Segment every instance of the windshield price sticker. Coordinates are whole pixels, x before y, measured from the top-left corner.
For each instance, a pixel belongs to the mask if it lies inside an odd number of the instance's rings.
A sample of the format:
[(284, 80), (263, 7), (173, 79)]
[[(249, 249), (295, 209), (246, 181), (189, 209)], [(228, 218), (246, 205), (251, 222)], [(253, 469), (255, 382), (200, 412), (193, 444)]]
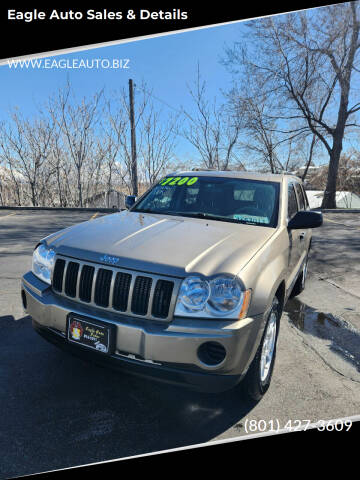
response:
[(198, 181), (198, 177), (168, 177), (164, 179), (158, 184), (163, 185), (167, 185), (171, 186), (180, 185), (185, 185), (190, 186), (194, 184)]

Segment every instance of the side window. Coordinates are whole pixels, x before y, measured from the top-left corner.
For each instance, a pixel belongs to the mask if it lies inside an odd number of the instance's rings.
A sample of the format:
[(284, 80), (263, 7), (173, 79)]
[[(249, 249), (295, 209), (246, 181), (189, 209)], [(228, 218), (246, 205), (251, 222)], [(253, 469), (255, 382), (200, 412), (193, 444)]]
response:
[(302, 189), (300, 184), (299, 183), (295, 183), (295, 187), (299, 203), (299, 210), (304, 210), (305, 208), (305, 203)]
[(290, 219), (297, 213), (298, 209), (297, 201), (294, 186), (293, 184), (289, 184), (288, 187), (288, 218)]
[(306, 193), (305, 189), (302, 186), (303, 197), (304, 195), (305, 208), (308, 209), (309, 207), (309, 203)]

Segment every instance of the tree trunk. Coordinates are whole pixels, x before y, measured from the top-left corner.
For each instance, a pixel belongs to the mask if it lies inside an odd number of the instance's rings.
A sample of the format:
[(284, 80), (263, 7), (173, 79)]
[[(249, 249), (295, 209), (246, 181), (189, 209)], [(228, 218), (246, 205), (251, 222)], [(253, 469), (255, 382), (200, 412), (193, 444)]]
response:
[(82, 207), (83, 207), (82, 191), (81, 174), (81, 170), (78, 166), (77, 171), (77, 180), (78, 186), (79, 202), (79, 206)]
[(328, 171), (326, 188), (324, 194), (322, 203), (321, 208), (328, 209), (336, 209), (336, 191), (339, 163), (342, 146), (334, 145), (331, 151)]
[(57, 176), (57, 181), (58, 189), (59, 199), (60, 207), (61, 207), (65, 206), (63, 204), (62, 194), (61, 185), (60, 174), (59, 167), (56, 168)]
[(35, 190), (35, 186), (32, 181), (31, 183), (30, 181), (31, 192), (31, 196), (32, 206), (37, 206), (36, 194)]
[(337, 124), (333, 137), (333, 144), (330, 152), (330, 156), (326, 188), (324, 194), (321, 208), (325, 209), (336, 209), (336, 188), (339, 164), (340, 157), (342, 149), (342, 145), (347, 117), (348, 98), (349, 94), (348, 88), (342, 92)]
[(333, 146), (330, 155), (327, 183), (321, 208), (336, 208), (336, 187), (339, 164), (346, 123), (349, 114), (348, 110), (351, 76), (356, 52), (358, 48), (358, 41), (360, 25), (357, 18), (356, 11), (355, 2), (350, 3), (352, 11), (352, 18), (353, 22), (352, 26), (351, 41), (348, 59), (344, 68), (343, 75), (340, 75), (339, 69), (334, 66), (333, 57), (331, 57), (331, 61), (338, 76), (341, 90), (341, 95), (337, 121), (336, 127), (333, 136)]

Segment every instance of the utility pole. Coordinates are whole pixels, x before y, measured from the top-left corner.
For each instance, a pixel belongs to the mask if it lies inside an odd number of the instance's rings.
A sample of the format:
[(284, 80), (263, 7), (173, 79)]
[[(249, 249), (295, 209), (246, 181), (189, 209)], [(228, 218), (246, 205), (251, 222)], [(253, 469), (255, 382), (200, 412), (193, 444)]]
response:
[(133, 80), (129, 78), (129, 92), (130, 114), (131, 138), (131, 177), (132, 191), (132, 195), (138, 196), (138, 181), (137, 169), (136, 146), (135, 122), (134, 117), (134, 99), (133, 84)]

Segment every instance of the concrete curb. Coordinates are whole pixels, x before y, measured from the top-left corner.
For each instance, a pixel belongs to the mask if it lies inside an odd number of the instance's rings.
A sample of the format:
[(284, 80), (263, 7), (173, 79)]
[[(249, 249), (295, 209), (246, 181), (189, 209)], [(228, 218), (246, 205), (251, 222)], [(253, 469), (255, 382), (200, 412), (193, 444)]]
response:
[(124, 209), (102, 208), (103, 207), (97, 208), (93, 207), (89, 208), (83, 207), (37, 207), (29, 206), (31, 207), (23, 206), (0, 206), (0, 210), (13, 210), (17, 211), (20, 210), (43, 211), (61, 211), (68, 212), (77, 211), (90, 212), (111, 213), (115, 213)]

